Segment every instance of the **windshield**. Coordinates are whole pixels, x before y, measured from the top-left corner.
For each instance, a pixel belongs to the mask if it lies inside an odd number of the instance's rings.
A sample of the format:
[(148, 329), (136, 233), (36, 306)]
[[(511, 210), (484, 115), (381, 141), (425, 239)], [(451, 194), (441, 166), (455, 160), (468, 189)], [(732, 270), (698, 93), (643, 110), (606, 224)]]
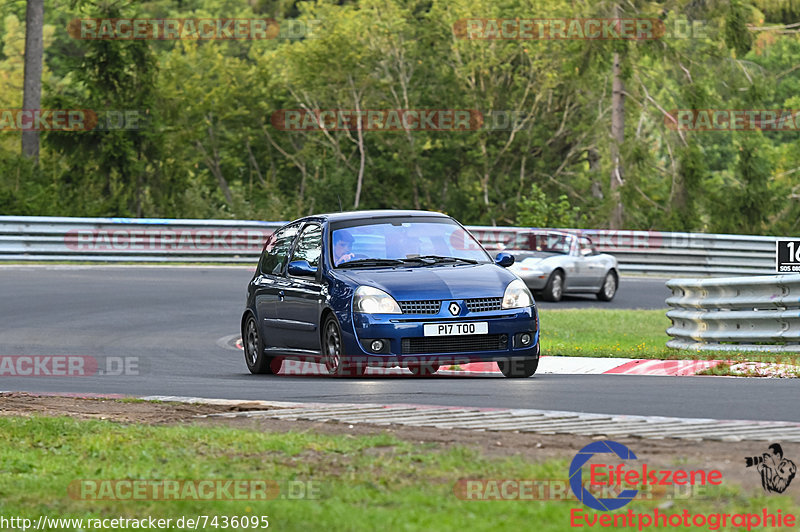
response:
[(491, 258), (484, 252), (480, 245), (470, 234), (454, 221), (447, 219), (416, 221), (412, 217), (399, 220), (369, 220), (359, 221), (359, 225), (352, 225), (332, 230), (331, 245), (334, 265), (338, 266), (348, 262), (369, 259), (385, 260), (387, 265), (394, 260), (407, 262), (423, 257), (429, 262), (445, 259), (460, 259), (466, 262), (491, 262)]
[(555, 233), (533, 233), (528, 235), (531, 249), (537, 251), (564, 254), (569, 254), (572, 243), (575, 237), (569, 234)]

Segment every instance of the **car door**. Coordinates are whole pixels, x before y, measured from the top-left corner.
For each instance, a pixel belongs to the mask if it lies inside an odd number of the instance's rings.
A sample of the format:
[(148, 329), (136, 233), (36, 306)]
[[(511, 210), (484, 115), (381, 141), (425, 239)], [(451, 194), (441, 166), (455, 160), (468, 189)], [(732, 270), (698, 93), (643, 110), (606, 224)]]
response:
[(256, 312), (261, 326), (262, 337), (265, 348), (279, 348), (286, 347), (280, 339), (279, 328), (275, 327), (278, 317), (278, 310), (277, 305), (286, 282), (285, 271), (292, 245), (300, 229), (300, 224), (293, 224), (278, 231), (269, 240), (262, 255), (258, 268), (258, 274), (253, 280)]
[[(288, 349), (319, 352), (320, 348), (319, 321), (322, 304), (325, 295), (319, 269), (315, 277), (294, 276), (287, 273), (282, 297), (277, 301), (277, 312), (278, 318), (276, 325), (280, 328), (279, 335), (283, 340)], [(322, 247), (322, 226), (317, 223), (309, 223), (303, 229), (294, 247), (290, 261), (307, 261), (309, 265), (320, 268)]]
[(586, 287), (590, 289), (599, 289), (605, 277), (607, 267), (606, 260), (598, 252), (588, 237), (582, 236), (580, 239), (580, 248), (582, 267), (584, 271), (584, 282)]
[(580, 260), (575, 239), (572, 235), (556, 234), (547, 234), (548, 243), (546, 249), (559, 249), (566, 254), (555, 256), (554, 265), (564, 270), (566, 274), (564, 291), (573, 291), (580, 288), (583, 282), (580, 267)]

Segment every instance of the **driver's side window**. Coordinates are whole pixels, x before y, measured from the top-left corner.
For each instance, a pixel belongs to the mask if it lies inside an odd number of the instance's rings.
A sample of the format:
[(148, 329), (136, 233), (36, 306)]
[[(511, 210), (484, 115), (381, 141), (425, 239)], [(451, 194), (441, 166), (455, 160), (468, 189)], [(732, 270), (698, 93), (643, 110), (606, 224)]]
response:
[(304, 260), (308, 262), (311, 267), (318, 267), (322, 248), (322, 230), (321, 225), (313, 224), (305, 227), (297, 243), (291, 260), (294, 261)]
[(591, 241), (586, 237), (581, 237), (579, 241), (580, 247), (580, 254), (583, 256), (590, 256), (595, 254), (595, 250), (593, 245)]

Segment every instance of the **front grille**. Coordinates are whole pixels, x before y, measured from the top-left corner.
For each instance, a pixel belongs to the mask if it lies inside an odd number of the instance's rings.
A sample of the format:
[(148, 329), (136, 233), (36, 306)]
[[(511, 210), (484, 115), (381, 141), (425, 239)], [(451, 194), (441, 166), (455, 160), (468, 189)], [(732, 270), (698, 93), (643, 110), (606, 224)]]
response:
[(398, 302), (399, 305), (403, 314), (439, 314), (440, 304), (441, 304), (439, 300), (421, 300), (417, 301), (402, 301)]
[(504, 334), (496, 335), (477, 335), (403, 338), (401, 343), (402, 353), (407, 354), (452, 353), (463, 352), (484, 351), (507, 350), (508, 336)]
[(467, 309), (471, 312), (485, 312), (501, 310), (502, 298), (500, 297), (492, 297), (490, 298), (479, 298), (466, 300)]

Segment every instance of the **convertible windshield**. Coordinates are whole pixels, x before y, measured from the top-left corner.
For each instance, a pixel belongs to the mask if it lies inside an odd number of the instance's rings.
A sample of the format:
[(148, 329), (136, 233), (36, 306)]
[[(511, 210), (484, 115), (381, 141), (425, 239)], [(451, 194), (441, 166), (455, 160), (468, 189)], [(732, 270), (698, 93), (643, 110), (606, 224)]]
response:
[(339, 267), (351, 267), (357, 265), (399, 265), (470, 264), (491, 262), (491, 258), (485, 253), (478, 242), (458, 224), (448, 219), (418, 221), (408, 218), (400, 220), (360, 220), (358, 224), (334, 229), (331, 235), (331, 246), (334, 264)]
[(528, 235), (530, 245), (532, 250), (544, 252), (563, 254), (569, 254), (573, 242), (575, 238), (573, 235), (558, 233), (532, 233)]
[(531, 251), (561, 254), (569, 254), (576, 237), (568, 233), (546, 230), (524, 230), (509, 228), (478, 229), (477, 235), (487, 250), (496, 251), (508, 250), (512, 251)]

